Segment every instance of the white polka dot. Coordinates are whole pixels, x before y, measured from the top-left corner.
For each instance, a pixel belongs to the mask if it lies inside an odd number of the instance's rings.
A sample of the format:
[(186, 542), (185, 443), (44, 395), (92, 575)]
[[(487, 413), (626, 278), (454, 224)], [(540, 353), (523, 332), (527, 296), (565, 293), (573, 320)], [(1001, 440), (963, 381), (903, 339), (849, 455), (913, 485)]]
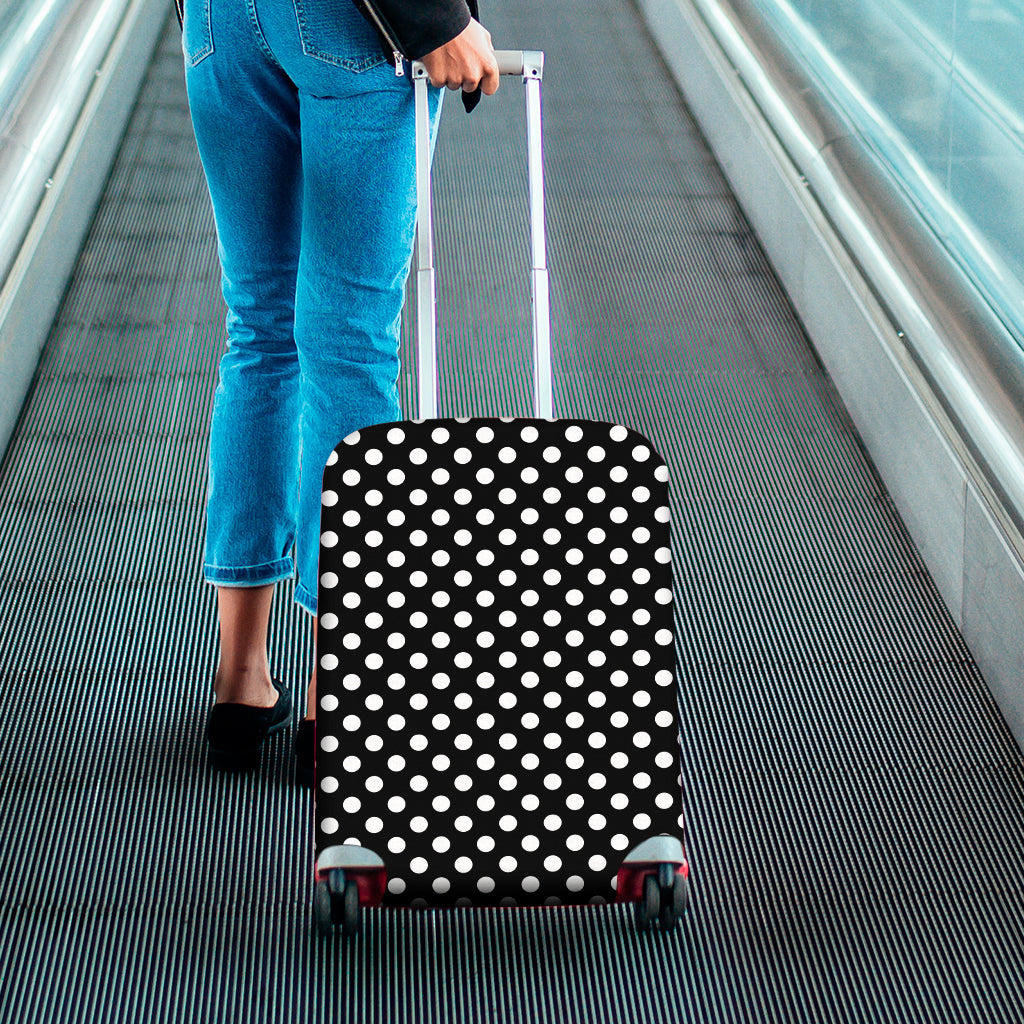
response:
[(562, 826), (562, 820), (558, 815), (552, 814), (545, 817), (544, 822), (544, 827), (549, 831), (558, 831)]
[(566, 428), (565, 435), (566, 439), (573, 443), (577, 443), (584, 438), (584, 434), (583, 429), (576, 425)]
[(576, 875), (572, 875), (566, 881), (566, 887), (571, 892), (581, 892), (585, 884), (583, 877)]
[(454, 454), (454, 458), (457, 463), (461, 465), (467, 465), (472, 459), (472, 453), (470, 449), (466, 447), (459, 447)]
[(473, 502), (473, 496), (472, 492), (465, 488), (459, 488), (454, 494), (454, 499), (457, 504), (465, 506)]
[(593, 773), (588, 778), (588, 784), (592, 790), (597, 790), (603, 789), (607, 781), (605, 776), (600, 773)]
[(396, 813), (402, 812), (406, 806), (406, 802), (404, 798), (398, 795), (390, 797), (387, 803), (389, 811)]
[(410, 828), (417, 833), (423, 833), (428, 827), (428, 822), (426, 818), (422, 816), (415, 816), (410, 821)]
[(470, 831), (473, 827), (473, 821), (469, 816), (461, 815), (455, 819), (454, 825), (457, 831), (464, 833)]
[(477, 880), (477, 888), (481, 893), (488, 894), (494, 891), (495, 885), (495, 881), (488, 877), (482, 877)]
[(448, 483), (450, 479), (450, 473), (445, 468), (438, 468), (433, 471), (431, 475), (432, 482), (440, 486), (442, 486)]
[(365, 824), (366, 830), (373, 834), (379, 834), (383, 829), (383, 821), (378, 817), (375, 816), (368, 819)]
[(566, 799), (566, 807), (571, 810), (576, 811), (582, 810), (585, 806), (585, 801), (581, 794), (571, 794)]
[(456, 859), (454, 866), (456, 871), (461, 874), (467, 873), (472, 870), (473, 864), (472, 860), (468, 857), (463, 856)]
[(401, 755), (396, 754), (389, 757), (387, 762), (389, 770), (394, 773), (399, 773), (404, 771), (406, 766), (406, 759)]
[(473, 782), (472, 778), (464, 773), (455, 778), (455, 787), (461, 792), (467, 792), (472, 788)]
[(655, 721), (658, 726), (664, 728), (672, 726), (675, 724), (675, 719), (672, 713), (668, 710), (659, 712), (655, 717)]
[(645, 813), (637, 813), (633, 819), (633, 824), (636, 829), (640, 830), (644, 830), (651, 827), (651, 817)]
[(499, 867), (503, 872), (508, 873), (515, 871), (518, 865), (516, 858), (506, 855), (499, 860)]
[(675, 797), (669, 793), (659, 793), (655, 799), (655, 803), (658, 808), (664, 810), (671, 809), (677, 802)]
[(543, 498), (546, 503), (551, 504), (558, 504), (562, 498), (562, 492), (557, 488), (552, 487), (546, 489), (543, 493)]
[(528, 467), (523, 469), (520, 475), (520, 479), (525, 483), (529, 485), (535, 484), (539, 479), (539, 473), (535, 467)]
[(588, 865), (592, 871), (596, 872), (604, 870), (607, 866), (607, 862), (604, 856), (598, 854), (591, 857), (588, 862)]
[(415, 857), (410, 862), (410, 868), (414, 873), (419, 874), (425, 873), (429, 865), (426, 859), (422, 857)]
[(479, 428), (476, 433), (476, 439), (482, 443), (489, 443), (495, 437), (493, 429), (489, 427), (484, 426)]
[(336, 834), (339, 828), (339, 823), (336, 818), (326, 817), (321, 822), (321, 830), (326, 834)]
[(400, 837), (391, 837), (387, 843), (387, 847), (390, 852), (397, 854), (403, 852), (406, 847), (406, 842), (404, 838)]
[(483, 835), (477, 838), (477, 847), (481, 852), (488, 853), (492, 852), (495, 849), (496, 843), (493, 837), (487, 835)]
[(450, 433), (447, 428), (441, 427), (436, 427), (431, 433), (431, 440), (438, 444), (445, 444), (450, 438)]
[(596, 445), (589, 448), (587, 454), (588, 458), (591, 462), (598, 463), (604, 460), (606, 454), (605, 449)]
[(332, 589), (338, 586), (339, 578), (336, 573), (326, 572), (320, 576), (320, 584), (327, 589)]

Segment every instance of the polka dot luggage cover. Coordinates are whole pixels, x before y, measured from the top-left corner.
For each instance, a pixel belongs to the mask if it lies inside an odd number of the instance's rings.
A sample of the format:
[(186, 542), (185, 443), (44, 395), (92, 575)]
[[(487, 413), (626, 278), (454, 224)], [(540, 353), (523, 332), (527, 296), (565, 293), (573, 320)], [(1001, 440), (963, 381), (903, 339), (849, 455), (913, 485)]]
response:
[(411, 421), (370, 427), (348, 437), (332, 452), (324, 476), (319, 602), (315, 844), (318, 863), (329, 848), (344, 845), (371, 850), (386, 866), (385, 905), (597, 902), (615, 897), (617, 872), (626, 854), (656, 834), (682, 835), (680, 769), (674, 664), (667, 467), (646, 439), (624, 426), (586, 420), (478, 419)]
[(540, 131), (540, 87), (543, 53), (498, 51), (502, 73), (522, 74), (526, 92), (533, 265), (535, 418), (437, 419), (426, 70), (414, 62), (417, 120), (417, 331), (420, 419), (367, 427), (338, 443), (324, 471), (318, 598), (314, 912), (324, 934), (341, 918), (348, 935), (357, 930), (361, 905), (425, 906), (601, 902), (612, 898), (636, 900), (641, 927), (657, 915), (669, 927), (688, 902), (682, 829), (666, 464), (646, 439), (626, 426), (580, 419), (553, 419)]

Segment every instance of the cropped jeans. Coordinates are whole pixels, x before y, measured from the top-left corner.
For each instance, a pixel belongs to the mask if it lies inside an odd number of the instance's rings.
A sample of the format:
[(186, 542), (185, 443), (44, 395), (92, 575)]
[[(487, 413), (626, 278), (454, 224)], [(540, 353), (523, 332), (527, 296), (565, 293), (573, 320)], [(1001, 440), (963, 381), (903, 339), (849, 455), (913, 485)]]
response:
[[(414, 94), (408, 67), (400, 78), (373, 30), (348, 0), (186, 0), (183, 37), (189, 107), (214, 212), (227, 313), (227, 343), (220, 365), (211, 421), (204, 577), (217, 586), (257, 587), (298, 574), (295, 600), (315, 615), (323, 466), (333, 447), (357, 428), (401, 418), (397, 390), (400, 315), (413, 246), (415, 218)], [(442, 94), (431, 87), (432, 128), (436, 131)]]

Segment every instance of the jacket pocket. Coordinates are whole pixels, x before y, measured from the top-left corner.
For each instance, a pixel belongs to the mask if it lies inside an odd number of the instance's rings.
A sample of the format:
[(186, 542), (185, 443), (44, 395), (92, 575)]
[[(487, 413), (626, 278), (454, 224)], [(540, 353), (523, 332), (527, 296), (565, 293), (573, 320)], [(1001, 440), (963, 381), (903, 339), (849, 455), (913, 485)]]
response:
[(211, 25), (211, 0), (186, 0), (184, 7), (182, 33), (182, 47), (186, 62), (190, 67), (194, 67), (214, 52)]
[(332, 3), (326, 3), (322, 0), (293, 0), (302, 48), (305, 54), (318, 60), (354, 72), (362, 72), (378, 66), (389, 60), (377, 35), (349, 0), (336, 0)]

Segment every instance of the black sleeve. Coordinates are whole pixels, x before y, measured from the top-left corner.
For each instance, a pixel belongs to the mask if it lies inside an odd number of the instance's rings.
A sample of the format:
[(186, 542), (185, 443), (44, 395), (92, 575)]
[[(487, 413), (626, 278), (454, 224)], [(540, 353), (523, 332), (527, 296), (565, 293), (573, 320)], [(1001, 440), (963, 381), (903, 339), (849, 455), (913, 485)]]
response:
[(468, 0), (376, 0), (376, 5), (389, 23), (398, 30), (405, 54), (410, 60), (417, 60), (453, 39), (463, 31), (470, 22), (471, 10)]

